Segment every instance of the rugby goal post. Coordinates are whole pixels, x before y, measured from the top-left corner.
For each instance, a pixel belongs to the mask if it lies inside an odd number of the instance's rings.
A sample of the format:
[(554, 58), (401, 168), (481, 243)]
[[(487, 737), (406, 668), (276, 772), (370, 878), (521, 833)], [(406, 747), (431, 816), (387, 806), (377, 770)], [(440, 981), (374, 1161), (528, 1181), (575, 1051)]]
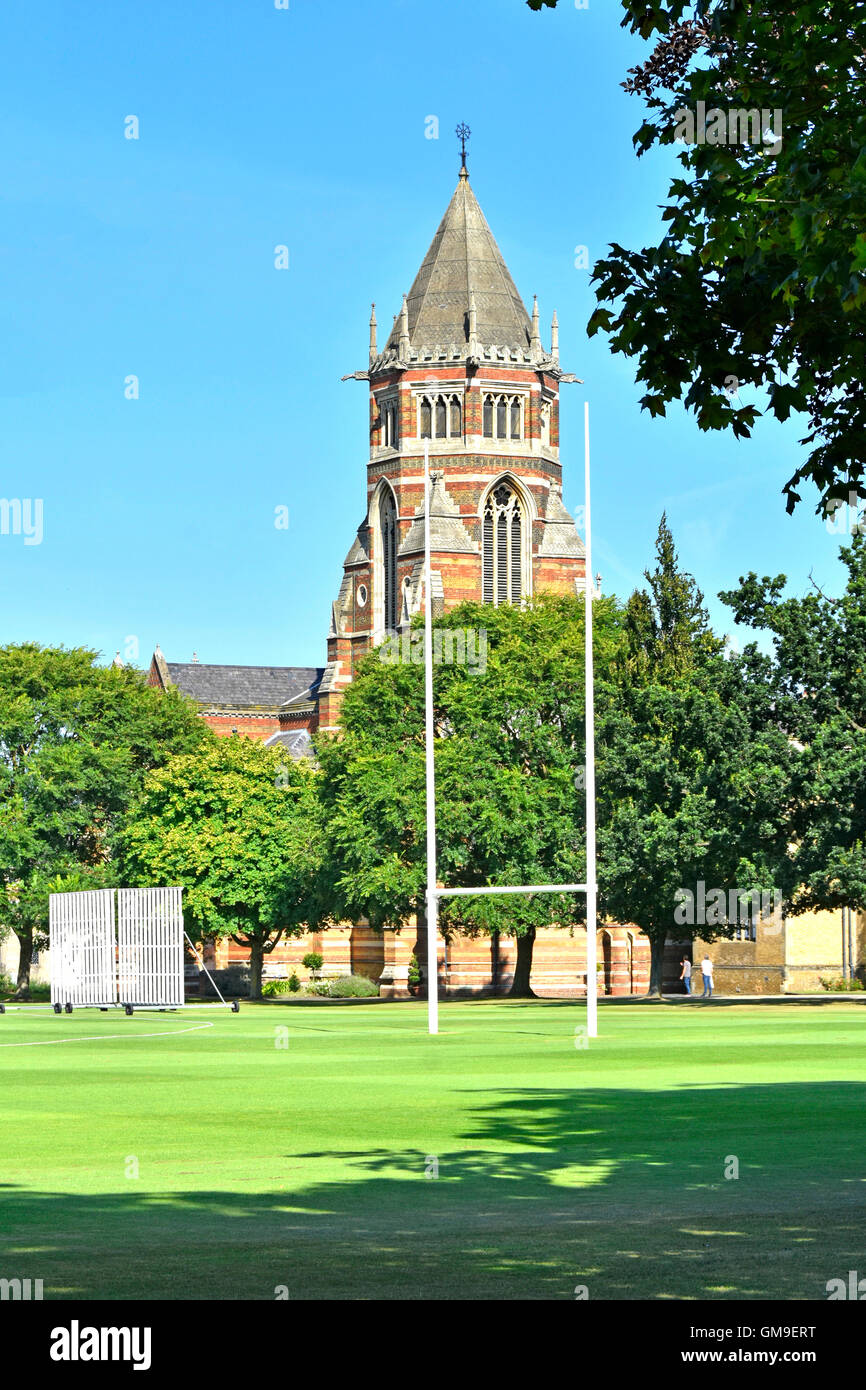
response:
[(438, 1035), (438, 930), (439, 902), (441, 898), (546, 893), (584, 893), (586, 897), (586, 1024), (588, 1038), (598, 1037), (597, 986), (597, 865), (595, 783), (594, 682), (592, 610), (593, 584), (591, 552), (590, 442), (589, 403), (584, 406), (585, 442), (585, 723), (586, 727), (585, 778), (587, 857), (587, 883), (577, 884), (549, 884), (449, 888), (438, 884), (436, 862), (436, 820), (433, 697), (431, 552), (429, 440), (424, 442), (424, 495), (425, 617), (424, 640), (425, 696), (426, 876), (427, 964), (427, 1005), (428, 1035)]
[[(138, 1010), (174, 1010), (187, 1007), (240, 1009), (237, 1002), (227, 1003), (184, 928), (181, 887), (147, 887), (55, 893), (49, 895), (49, 927), (51, 978), (51, 1005), (55, 1013), (72, 1012), (74, 1008), (123, 1008), (128, 1015)], [(184, 992), (184, 937), (188, 941), (219, 996), (220, 1004), (186, 1004)]]

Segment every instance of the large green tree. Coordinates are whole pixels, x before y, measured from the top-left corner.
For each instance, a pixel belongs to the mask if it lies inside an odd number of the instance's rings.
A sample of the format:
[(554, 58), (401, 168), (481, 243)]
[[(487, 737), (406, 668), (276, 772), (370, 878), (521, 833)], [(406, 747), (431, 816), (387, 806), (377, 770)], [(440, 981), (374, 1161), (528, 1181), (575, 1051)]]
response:
[[(678, 145), (681, 173), (672, 180), (662, 216), (667, 228), (657, 245), (629, 250), (615, 243), (593, 272), (599, 302), (589, 332), (606, 331), (615, 350), (635, 359), (644, 408), (661, 416), (671, 400), (682, 400), (704, 430), (729, 428), (747, 437), (764, 402), (778, 421), (800, 411), (808, 421), (803, 460), (785, 486), (789, 512), (797, 504), (804, 481), (816, 484), (824, 511), (848, 500), (851, 491), (865, 497), (863, 465), (866, 449), (866, 179), (866, 12), (861, 5), (831, 4), (818, 0), (623, 0), (622, 25), (655, 45), (646, 62), (630, 71), (625, 87), (646, 101), (647, 117), (634, 138), (638, 154), (684, 137), (694, 142)], [(738, 112), (757, 113), (744, 142)], [(536, 11), (557, 0), (527, 0)], [(695, 124), (689, 131), (682, 113), (692, 113)]]
[(18, 991), (28, 993), (33, 948), (47, 944), (49, 892), (60, 886), (101, 886), (111, 881), (112, 849), (117, 830), (148, 769), (159, 766), (175, 753), (200, 747), (211, 736), (192, 704), (176, 692), (163, 693), (148, 687), (145, 675), (136, 669), (98, 666), (96, 652), (83, 649), (45, 648), (29, 643), (0, 647), (0, 930), (14, 931), (20, 944)]
[[(661, 990), (664, 940), (682, 927), (677, 918), (678, 893), (705, 885), (726, 892), (725, 911), (696, 925), (696, 935), (731, 936), (739, 924), (739, 905), (731, 913), (728, 891), (785, 892), (791, 870), (787, 848), (790, 763), (797, 753), (774, 717), (775, 687), (769, 660), (752, 650), (742, 657), (729, 657), (712, 633), (700, 590), (680, 568), (665, 519), (658, 533), (656, 566), (623, 610), (612, 597), (595, 603), (599, 913), (609, 921), (637, 924), (652, 943), (651, 991)], [(581, 600), (540, 600), (525, 608), (463, 605), (437, 624), (437, 630), (486, 630), (487, 670), (437, 664), (434, 679), (439, 879), (451, 886), (579, 881), (585, 879), (583, 617)], [(416, 661), (389, 662), (385, 647), (367, 657), (343, 704), (341, 738), (320, 743), (334, 913), (392, 929), (425, 908), (423, 669)], [(441, 925), (464, 930), (513, 933), (519, 949), (513, 992), (528, 993), (533, 943), (538, 926), (586, 923), (584, 899), (558, 896), (443, 900)]]
[[(521, 608), (464, 604), (436, 623), (433, 636), (447, 654), (448, 634), (469, 633), (475, 662), (436, 663), (434, 675), (439, 880), (451, 887), (583, 881), (585, 866), (583, 795), (583, 604), (575, 598), (544, 599)], [(319, 742), (335, 914), (395, 930), (414, 912), (423, 918), (425, 875), (424, 728), (420, 627), (397, 653), (388, 644), (367, 656), (343, 700), (340, 737)], [(533, 941), (540, 925), (571, 926), (585, 919), (585, 902), (568, 895), (442, 900), (442, 928), (510, 934), (517, 938), (517, 963), (512, 993), (529, 994)], [(619, 618), (613, 599), (596, 603), (596, 648), (600, 662), (607, 662), (616, 643)]]
[(319, 818), (315, 771), (307, 761), (292, 761), (283, 750), (268, 748), (243, 736), (216, 740), (202, 753), (178, 757), (146, 779), (141, 796), (131, 810), (121, 844), (121, 859), (128, 882), (160, 882), (184, 887), (184, 918), (198, 938), (227, 936), (250, 951), (250, 998), (261, 998), (263, 960), (286, 935), (296, 935), (317, 923), (320, 852)]
[(795, 795), (789, 813), (795, 873), (787, 911), (866, 907), (866, 539), (861, 533), (841, 552), (848, 580), (840, 596), (828, 595), (817, 589), (802, 597), (784, 597), (785, 575), (760, 579), (752, 572), (736, 588), (720, 596), (733, 610), (736, 620), (771, 635), (775, 654), (776, 718), (797, 751)]
[[(712, 634), (701, 594), (692, 577), (681, 571), (665, 518), (658, 532), (655, 569), (646, 572), (648, 588), (635, 592), (625, 607), (625, 641), (611, 672), (599, 682), (597, 708), (599, 863), (599, 907), (608, 920), (637, 924), (651, 944), (650, 993), (661, 993), (665, 941), (669, 935), (698, 935), (706, 939), (732, 936), (747, 905), (729, 896), (733, 890), (773, 896), (789, 887), (791, 871), (787, 834), (792, 762), (797, 754), (774, 718), (775, 688), (769, 663), (753, 649), (743, 657), (725, 656), (722, 643)], [(715, 906), (705, 922), (685, 921), (676, 914), (684, 893), (700, 898), (699, 883), (725, 896), (724, 910)]]

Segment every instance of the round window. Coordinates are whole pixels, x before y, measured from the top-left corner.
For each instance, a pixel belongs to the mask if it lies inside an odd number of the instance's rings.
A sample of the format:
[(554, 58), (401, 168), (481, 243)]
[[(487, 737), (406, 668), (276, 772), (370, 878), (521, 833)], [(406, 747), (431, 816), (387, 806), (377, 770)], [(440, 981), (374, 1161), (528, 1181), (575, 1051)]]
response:
[(359, 584), (356, 591), (357, 604), (362, 608), (366, 606), (368, 595), (367, 587), (363, 584)]

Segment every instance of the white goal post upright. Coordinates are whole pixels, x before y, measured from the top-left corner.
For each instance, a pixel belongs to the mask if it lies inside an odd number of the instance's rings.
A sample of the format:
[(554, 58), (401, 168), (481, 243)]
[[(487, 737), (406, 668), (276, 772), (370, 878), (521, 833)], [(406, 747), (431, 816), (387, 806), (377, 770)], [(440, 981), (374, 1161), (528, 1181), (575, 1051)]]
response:
[(585, 729), (585, 771), (587, 883), (586, 890), (586, 974), (587, 1032), (589, 1037), (597, 1037), (597, 884), (595, 766), (593, 625), (592, 603), (593, 599), (593, 576), (591, 554), (590, 442), (589, 419), (589, 403), (585, 402)]
[(424, 554), (425, 624), (424, 641), (425, 694), (426, 872), (428, 1035), (438, 1034), (438, 904), (440, 898), (547, 893), (585, 892), (586, 896), (586, 1000), (588, 1037), (597, 1037), (597, 875), (595, 793), (594, 684), (592, 610), (593, 582), (591, 559), (589, 404), (585, 403), (585, 708), (586, 742), (584, 775), (586, 804), (587, 882), (580, 884), (556, 884), (446, 888), (437, 886), (432, 643), (432, 586), (431, 577), (429, 440), (424, 443)]
[(427, 879), (426, 902), (428, 1010), (428, 1034), (438, 1034), (438, 903), (437, 882), (433, 702), (432, 639), (432, 596), (430, 495), (429, 440), (424, 440), (424, 499), (425, 597), (424, 659), (425, 673), (425, 776), (426, 798), (426, 865)]

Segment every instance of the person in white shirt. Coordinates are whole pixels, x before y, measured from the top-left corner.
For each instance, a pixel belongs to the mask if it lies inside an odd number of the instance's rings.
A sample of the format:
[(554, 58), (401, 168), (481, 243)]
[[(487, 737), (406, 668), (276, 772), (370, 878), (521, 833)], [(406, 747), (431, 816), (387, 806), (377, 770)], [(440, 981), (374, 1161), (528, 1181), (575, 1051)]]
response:
[(680, 978), (684, 984), (685, 994), (691, 995), (691, 963), (688, 957), (683, 957), (681, 964), (682, 965)]
[(713, 990), (713, 967), (711, 959), (706, 953), (702, 960), (701, 966), (703, 981), (703, 998), (711, 998)]

